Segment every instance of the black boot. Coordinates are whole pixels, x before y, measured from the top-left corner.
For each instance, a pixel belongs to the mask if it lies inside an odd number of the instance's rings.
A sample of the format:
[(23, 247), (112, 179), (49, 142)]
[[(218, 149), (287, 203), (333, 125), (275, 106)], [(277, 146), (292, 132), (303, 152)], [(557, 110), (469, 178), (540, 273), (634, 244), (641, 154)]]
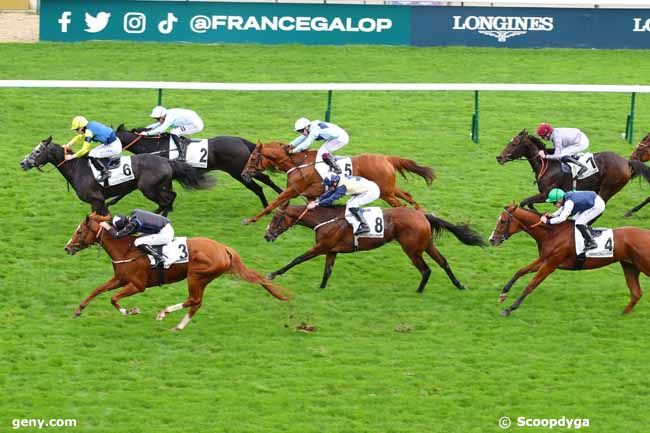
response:
[(110, 176), (110, 172), (108, 168), (108, 164), (111, 158), (94, 158), (90, 157), (91, 161), (96, 169), (100, 171), (100, 177), (96, 180), (101, 183), (107, 180)]
[(579, 230), (583, 237), (584, 241), (584, 251), (586, 251), (594, 249), (597, 247), (597, 243), (594, 241), (592, 236), (586, 225), (580, 224), (576, 224), (575, 228), (576, 227)]
[(567, 163), (572, 163), (580, 167), (580, 169), (576, 175), (576, 178), (580, 177), (583, 174), (588, 170), (588, 167), (580, 162), (578, 159), (570, 156), (563, 156), (561, 159), (562, 162)]
[(177, 160), (181, 162), (187, 161), (186, 160), (186, 153), (188, 144), (192, 141), (188, 138), (183, 136), (178, 136), (177, 144), (178, 156)]
[(360, 209), (361, 208), (349, 208), (350, 213), (360, 222), (360, 224), (357, 230), (354, 234), (358, 236), (370, 232), (370, 229)]
[(146, 254), (149, 254), (154, 257), (156, 263), (155, 263), (154, 267), (159, 268), (161, 268), (163, 264), (164, 260), (164, 256), (158, 251), (153, 247), (150, 245), (144, 244), (142, 244), (137, 247)]
[(340, 175), (342, 172), (341, 170), (336, 163), (336, 162), (333, 156), (329, 153), (323, 153), (322, 157), (323, 161), (327, 163), (331, 170)]

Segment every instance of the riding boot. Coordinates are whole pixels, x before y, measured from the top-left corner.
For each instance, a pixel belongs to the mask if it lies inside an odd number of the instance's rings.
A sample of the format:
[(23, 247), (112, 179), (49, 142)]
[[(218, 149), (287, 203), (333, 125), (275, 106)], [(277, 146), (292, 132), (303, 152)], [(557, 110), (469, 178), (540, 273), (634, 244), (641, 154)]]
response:
[(110, 172), (108, 168), (108, 164), (111, 158), (97, 158), (91, 157), (90, 159), (95, 168), (100, 171), (100, 177), (96, 179), (99, 183), (106, 181), (110, 176)]
[(370, 229), (362, 213), (360, 208), (349, 208), (350, 213), (360, 222), (360, 224), (357, 230), (354, 234), (358, 236), (366, 233), (370, 232)]
[(584, 251), (595, 249), (597, 247), (597, 243), (593, 239), (591, 233), (586, 225), (580, 224), (576, 224), (575, 227), (579, 230), (583, 237), (584, 241)]
[(582, 163), (576, 158), (571, 156), (562, 156), (561, 161), (566, 163), (569, 162), (574, 164), (581, 167), (580, 168), (580, 169), (576, 175), (576, 178), (578, 178), (584, 173), (588, 170), (588, 167)]
[(331, 170), (338, 174), (341, 174), (342, 172), (341, 170), (336, 163), (336, 162), (333, 156), (329, 153), (323, 153), (322, 156), (323, 161), (327, 163)]
[(163, 264), (164, 259), (161, 253), (158, 252), (155, 248), (150, 245), (144, 244), (142, 244), (137, 247), (142, 251), (147, 254), (149, 254), (154, 257), (155, 261), (155, 265), (153, 266), (156, 268), (161, 268)]
[(188, 138), (183, 136), (178, 136), (177, 145), (177, 149), (179, 154), (177, 160), (183, 163), (186, 159), (186, 153), (188, 144), (192, 141)]

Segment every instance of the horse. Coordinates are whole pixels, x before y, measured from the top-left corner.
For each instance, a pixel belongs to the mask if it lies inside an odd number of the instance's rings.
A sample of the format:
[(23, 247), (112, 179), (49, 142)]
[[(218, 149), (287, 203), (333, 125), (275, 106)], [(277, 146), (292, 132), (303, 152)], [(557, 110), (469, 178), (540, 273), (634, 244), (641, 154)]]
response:
[[(120, 291), (111, 298), (112, 305), (123, 315), (139, 314), (140, 310), (134, 307), (127, 310), (118, 304), (120, 299), (142, 292), (148, 287), (159, 285), (161, 276), (159, 270), (151, 267), (148, 257), (134, 245), (135, 236), (129, 236), (119, 239), (112, 238), (105, 228), (110, 217), (93, 214), (82, 220), (64, 249), (71, 256), (97, 242), (112, 259), (114, 274), (111, 278), (91, 292), (79, 305), (74, 314), (75, 319), (79, 317), (91, 300), (102, 293), (122, 287)], [(210, 282), (224, 274), (233, 274), (250, 283), (259, 284), (278, 300), (285, 301), (289, 299), (284, 293), (286, 289), (270, 282), (256, 272), (246, 267), (238, 253), (233, 248), (208, 238), (198, 237), (187, 239), (188, 263), (175, 263), (161, 273), (165, 284), (169, 284), (187, 279), (189, 296), (185, 302), (169, 306), (159, 312), (156, 319), (163, 320), (169, 313), (183, 309), (190, 309), (174, 329), (182, 330), (201, 307), (205, 288)]]
[[(287, 173), (287, 188), (268, 206), (255, 216), (244, 220), (243, 224), (255, 222), (282, 204), (298, 196), (303, 196), (309, 199), (314, 199), (320, 196), (324, 191), (321, 177), (315, 169), (316, 151), (305, 151), (294, 153), (288, 153), (289, 148), (285, 144), (278, 142), (271, 142), (266, 144), (259, 143), (252, 153), (242, 174), (244, 178), (250, 177), (267, 169), (278, 169)], [(423, 177), (429, 186), (435, 178), (435, 174), (431, 168), (422, 166), (411, 160), (395, 156), (387, 156), (376, 154), (362, 154), (352, 157), (352, 170), (346, 174), (360, 176), (373, 181), (379, 186), (381, 193), (381, 198), (393, 207), (403, 206), (398, 198), (406, 201), (417, 209), (421, 208), (409, 193), (398, 188), (396, 184), (396, 171), (405, 177), (405, 170)]]
[(407, 207), (384, 209), (384, 238), (358, 238), (358, 247), (355, 247), (354, 237), (350, 226), (344, 218), (345, 206), (319, 207), (307, 213), (305, 206), (288, 206), (277, 211), (265, 233), (265, 240), (273, 241), (293, 225), (298, 224), (315, 230), (316, 245), (280, 269), (266, 276), (271, 280), (299, 264), (320, 255), (326, 254), (325, 269), (320, 287), (325, 288), (332, 271), (337, 253), (350, 253), (375, 249), (394, 240), (399, 242), (403, 250), (422, 275), (417, 292), (422, 293), (428, 281), (431, 271), (423, 258), (423, 252), (427, 253), (446, 273), (451, 282), (459, 289), (464, 289), (463, 285), (458, 281), (444, 256), (437, 250), (434, 241), (443, 230), (449, 231), (465, 245), (484, 246), (485, 244), (481, 236), (467, 225), (455, 225), (433, 215)]
[[(91, 211), (103, 215), (109, 214), (108, 207), (113, 205), (123, 197), (135, 189), (139, 189), (146, 197), (159, 205), (154, 212), (166, 215), (173, 210), (173, 204), (177, 194), (173, 191), (172, 180), (178, 180), (183, 187), (193, 189), (206, 189), (214, 186), (215, 180), (199, 172), (194, 168), (187, 164), (165, 159), (155, 155), (137, 155), (132, 157), (130, 170), (134, 173), (135, 179), (113, 186), (104, 187), (96, 181), (85, 157), (65, 160), (64, 156), (65, 150), (60, 145), (53, 143), (51, 136), (39, 143), (33, 151), (20, 162), (20, 166), (25, 170), (36, 168), (41, 171), (41, 167), (49, 163), (55, 166), (71, 185), (80, 199), (91, 205)], [(105, 203), (110, 197), (115, 197), (111, 202)]]
[[(644, 163), (650, 160), (650, 133), (648, 133), (639, 143), (636, 148), (630, 156), (630, 160), (634, 160), (644, 162)], [(642, 208), (650, 202), (650, 196), (638, 205), (627, 211), (624, 216), (626, 217), (630, 217), (636, 212)]]
[[(243, 179), (241, 174), (252, 152), (255, 148), (255, 144), (243, 138), (235, 136), (219, 136), (208, 139), (207, 153), (201, 157), (207, 162), (207, 170), (222, 170), (256, 194), (264, 208), (268, 205), (263, 189), (252, 179)], [(117, 129), (116, 134), (125, 145), (124, 149), (136, 154), (148, 153), (156, 154), (169, 159), (170, 134), (166, 133), (159, 136), (144, 136), (136, 134), (138, 129), (127, 131), (122, 123)], [(275, 184), (269, 176), (263, 173), (258, 173), (253, 177), (271, 188), (278, 194), (282, 192), (281, 188)]]
[[(562, 173), (560, 162), (556, 160), (547, 160), (542, 158), (537, 154), (541, 150), (547, 151), (544, 144), (539, 138), (528, 134), (525, 128), (510, 141), (500, 154), (496, 158), (497, 162), (502, 165), (509, 161), (525, 158), (529, 161), (535, 175), (536, 182), (540, 193), (527, 198), (520, 202), (520, 206), (525, 206), (535, 210), (533, 204), (544, 202), (551, 188), (560, 188), (566, 191), (574, 189), (572, 175)], [(575, 189), (596, 191), (606, 203), (632, 179), (641, 176), (650, 183), (650, 169), (639, 161), (630, 161), (612, 152), (594, 153), (594, 160), (600, 172), (586, 178), (576, 181)]]
[[(512, 286), (521, 276), (535, 272), (536, 274), (521, 294), (511, 306), (502, 311), (501, 316), (508, 316), (519, 307), (525, 298), (530, 294), (556, 269), (577, 270), (577, 258), (575, 250), (574, 223), (569, 221), (554, 225), (543, 224), (540, 220), (541, 214), (518, 206), (514, 203), (505, 207), (489, 240), (493, 246), (498, 246), (511, 236), (521, 231), (525, 232), (537, 242), (539, 257), (531, 263), (517, 271), (502, 289), (499, 300), (503, 302)], [(614, 242), (613, 258), (586, 258), (579, 269), (594, 269), (606, 266), (620, 261), (630, 292), (630, 300), (623, 313), (630, 313), (642, 295), (638, 277), (641, 271), (650, 277), (650, 230), (633, 227), (621, 227), (613, 230)]]

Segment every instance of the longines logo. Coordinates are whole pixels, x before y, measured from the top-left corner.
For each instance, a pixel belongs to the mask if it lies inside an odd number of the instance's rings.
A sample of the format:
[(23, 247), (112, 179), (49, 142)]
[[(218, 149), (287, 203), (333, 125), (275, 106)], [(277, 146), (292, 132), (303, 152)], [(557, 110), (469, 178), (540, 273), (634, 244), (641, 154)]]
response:
[(650, 19), (635, 17), (634, 19), (633, 17), (634, 25), (633, 32), (649, 32), (650, 30)]
[(453, 30), (460, 31), (476, 31), (481, 34), (497, 38), (498, 42), (504, 42), (511, 37), (525, 34), (530, 31), (552, 31), (554, 27), (553, 17), (534, 17), (512, 16), (453, 16)]

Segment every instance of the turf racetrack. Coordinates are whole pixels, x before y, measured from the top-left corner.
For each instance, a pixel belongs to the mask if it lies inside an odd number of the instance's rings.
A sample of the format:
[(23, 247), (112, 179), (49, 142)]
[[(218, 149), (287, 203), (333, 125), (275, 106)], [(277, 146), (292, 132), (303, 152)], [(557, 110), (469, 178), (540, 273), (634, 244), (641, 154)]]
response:
[[(159, 309), (186, 300), (185, 283), (152, 289), (123, 301), (123, 307), (140, 306), (142, 315), (122, 318), (113, 308), (107, 293), (89, 305), (80, 319), (72, 320), (73, 309), (91, 290), (112, 275), (108, 257), (92, 248), (69, 258), (62, 248), (90, 207), (77, 199), (57, 172), (21, 172), (18, 161), (48, 134), (59, 144), (71, 138), (70, 119), (78, 113), (108, 124), (144, 125), (156, 100), (155, 91), (20, 89), (2, 89), (0, 188), (0, 381), (2, 392), (0, 429), (7, 432), (16, 418), (76, 418), (77, 429), (55, 429), (85, 432), (463, 432), (498, 432), (498, 418), (590, 418), (589, 432), (646, 432), (650, 381), (645, 367), (650, 329), (650, 302), (643, 297), (630, 317), (621, 316), (629, 297), (620, 265), (589, 272), (555, 272), (510, 318), (499, 317), (498, 292), (513, 273), (536, 256), (535, 242), (521, 233), (498, 248), (468, 248), (447, 234), (437, 244), (468, 291), (457, 291), (431, 260), (432, 276), (422, 296), (415, 293), (420, 276), (396, 243), (371, 252), (339, 256), (327, 289), (319, 290), (324, 258), (302, 264), (275, 280), (295, 294), (290, 306), (274, 300), (260, 288), (225, 276), (207, 288), (203, 307), (182, 334), (167, 331), (183, 317), (178, 311), (161, 323), (153, 320)], [(4, 79), (80, 79), (257, 82), (500, 82), (609, 84), (645, 84), (650, 73), (650, 61), (643, 51), (392, 48), (388, 47), (214, 46), (111, 43), (0, 45), (0, 76)], [(351, 141), (341, 154), (372, 152), (401, 155), (433, 167), (439, 176), (430, 189), (417, 177), (398, 182), (429, 210), (454, 223), (468, 221), (487, 238), (503, 206), (536, 192), (530, 167), (523, 161), (499, 167), (494, 158), (521, 128), (533, 130), (540, 121), (582, 128), (591, 139), (591, 151), (609, 150), (628, 156), (633, 148), (621, 139), (629, 104), (628, 94), (481, 93), (481, 144), (468, 140), (473, 101), (472, 92), (334, 92), (333, 121), (349, 130)], [(262, 238), (269, 217), (250, 227), (239, 222), (261, 209), (256, 197), (222, 172), (218, 172), (219, 185), (212, 191), (180, 192), (171, 219), (178, 235), (211, 237), (238, 249), (247, 265), (265, 273), (279, 268), (312, 246), (313, 233), (299, 226), (270, 244)], [(202, 136), (239, 135), (254, 141), (291, 140), (296, 117), (322, 118), (327, 96), (322, 92), (214, 92), (166, 91), (163, 105), (193, 108), (207, 124)], [(649, 227), (650, 208), (628, 221), (622, 213), (650, 194), (650, 187), (635, 181), (610, 201), (600, 225)], [(650, 127), (650, 97), (637, 95), (636, 140)], [(117, 213), (155, 206), (136, 191), (112, 209)], [(294, 329), (302, 321), (318, 327), (308, 335)], [(513, 301), (530, 277), (517, 282), (507, 302)]]

